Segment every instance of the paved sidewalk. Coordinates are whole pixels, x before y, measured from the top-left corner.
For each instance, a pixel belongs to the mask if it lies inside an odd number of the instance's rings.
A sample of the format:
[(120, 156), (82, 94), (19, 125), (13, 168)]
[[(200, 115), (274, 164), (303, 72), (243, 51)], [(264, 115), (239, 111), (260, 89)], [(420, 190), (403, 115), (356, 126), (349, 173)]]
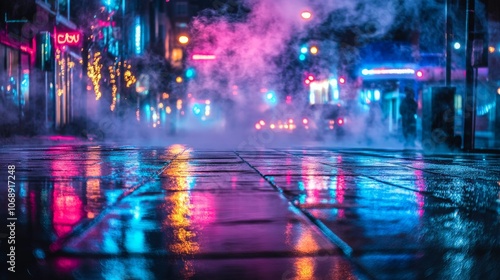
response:
[[(39, 279), (371, 279), (500, 279), (500, 217), (497, 201), (500, 190), (500, 155), (474, 154), (424, 156), (416, 152), (372, 150), (326, 150), (294, 149), (233, 152), (198, 150), (179, 145), (162, 148), (144, 148), (73, 143), (54, 146), (10, 146), (0, 151), (3, 169), (9, 164), (16, 164), (16, 277)], [(0, 205), (7, 205), (7, 189), (2, 187)], [(2, 209), (0, 219), (6, 221), (6, 212)]]

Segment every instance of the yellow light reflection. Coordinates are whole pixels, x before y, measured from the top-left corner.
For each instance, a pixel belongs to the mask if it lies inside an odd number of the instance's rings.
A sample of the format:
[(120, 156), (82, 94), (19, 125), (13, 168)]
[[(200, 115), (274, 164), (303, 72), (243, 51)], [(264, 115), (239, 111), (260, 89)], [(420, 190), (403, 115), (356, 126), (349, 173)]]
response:
[[(294, 279), (313, 279), (314, 277), (316, 267), (315, 263), (315, 259), (312, 257), (297, 257), (294, 262), (293, 271)], [(321, 249), (315, 240), (313, 236), (311, 231), (302, 229), (301, 234), (294, 247), (294, 250), (302, 254), (312, 254), (316, 252)]]
[[(189, 153), (183, 145), (172, 145), (167, 151), (167, 157), (171, 158), (176, 156), (176, 160), (165, 170), (164, 174), (175, 180), (177, 191), (165, 197), (165, 208), (168, 214), (163, 223), (164, 227), (173, 229), (173, 238), (168, 246), (168, 250), (173, 253), (178, 255), (187, 256), (195, 254), (201, 249), (196, 239), (196, 233), (192, 230), (190, 217), (192, 216), (192, 212), (193, 206), (191, 202), (191, 195), (189, 191), (189, 186), (186, 173), (189, 168)], [(181, 272), (183, 278), (192, 278), (195, 274), (192, 260), (183, 258), (184, 264), (183, 269)]]
[(101, 165), (100, 162), (101, 159), (100, 150), (96, 150), (94, 151), (90, 151), (87, 155), (85, 167), (85, 174), (88, 179), (86, 189), (87, 207), (86, 205), (87, 214), (87, 218), (91, 219), (95, 217), (97, 213), (101, 210), (102, 206), (102, 194), (100, 188)]
[(294, 263), (295, 273), (295, 277), (294, 279), (302, 280), (303, 279), (314, 279), (314, 275), (315, 267), (314, 259), (311, 257), (308, 257), (304, 258), (297, 258), (297, 259)]

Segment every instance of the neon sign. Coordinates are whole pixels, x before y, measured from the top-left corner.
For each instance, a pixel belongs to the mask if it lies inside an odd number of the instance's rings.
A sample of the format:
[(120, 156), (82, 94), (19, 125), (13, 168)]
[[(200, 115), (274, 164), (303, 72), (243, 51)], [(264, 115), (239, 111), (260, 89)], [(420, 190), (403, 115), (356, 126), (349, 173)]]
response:
[(81, 34), (77, 32), (63, 32), (56, 35), (56, 41), (58, 45), (78, 46), (80, 45), (81, 39)]
[(213, 60), (217, 57), (214, 55), (197, 54), (194, 54), (192, 57), (193, 60)]
[(415, 70), (413, 69), (408, 68), (405, 68), (401, 69), (370, 69), (372, 70), (364, 69), (362, 70), (362, 74), (366, 76), (371, 75), (388, 75), (393, 74), (398, 75), (411, 74), (415, 74)]

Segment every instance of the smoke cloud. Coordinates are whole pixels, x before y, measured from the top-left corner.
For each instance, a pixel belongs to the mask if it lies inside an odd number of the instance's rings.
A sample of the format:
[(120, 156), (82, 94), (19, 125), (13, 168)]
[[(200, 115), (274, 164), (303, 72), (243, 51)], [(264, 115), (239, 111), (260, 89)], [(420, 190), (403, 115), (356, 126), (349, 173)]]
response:
[[(255, 122), (265, 117), (302, 119), (308, 112), (308, 89), (303, 84), (303, 76), (309, 72), (317, 73), (317, 79), (326, 79), (339, 76), (338, 65), (349, 64), (355, 65), (359, 59), (358, 44), (378, 39), (390, 39), (395, 30), (420, 30), (420, 40), (431, 45), (439, 41), (432, 35), (438, 31), (444, 4), (433, 0), (404, 1), (396, 0), (383, 1), (379, 0), (332, 1), (309, 0), (243, 0), (238, 2), (230, 1), (221, 8), (202, 11), (190, 24), (190, 40), (187, 58), (188, 67), (195, 69), (196, 75), (187, 84), (187, 93), (182, 116), (179, 115), (177, 134), (173, 136), (165, 129), (144, 129), (136, 120), (135, 112), (124, 112), (124, 118), (110, 117), (95, 108), (88, 120), (93, 124), (84, 132), (92, 139), (114, 139), (133, 144), (162, 145), (169, 143), (181, 142), (203, 147), (243, 149), (266, 148), (299, 145), (349, 146), (386, 145), (389, 141), (385, 117), (379, 108), (364, 108), (360, 105), (351, 106), (346, 115), (346, 135), (342, 139), (317, 133), (291, 134), (257, 131), (254, 127)], [(157, 71), (158, 57), (143, 57), (144, 66), (143, 73), (147, 73), (150, 78), (151, 90), (161, 91), (162, 85), (169, 70)], [(301, 47), (306, 41), (316, 44), (320, 47), (317, 61), (308, 68), (300, 65), (297, 58)], [(203, 102), (210, 100), (211, 114), (205, 122), (193, 115), (191, 98)], [(265, 101), (265, 94), (269, 91), (275, 92), (278, 106)], [(193, 60), (192, 55), (213, 55), (215, 60)], [(302, 11), (310, 11), (313, 17), (307, 21), (301, 18)], [(99, 101), (91, 100), (91, 107), (99, 107)], [(290, 104), (285, 105), (286, 96), (292, 97)], [(135, 100), (121, 101), (135, 104)], [(100, 106), (109, 111), (107, 106)], [(173, 92), (176, 87), (170, 86)], [(363, 109), (365, 113), (357, 113)], [(163, 104), (173, 106), (177, 104)]]
[[(313, 0), (285, 1), (245, 0), (240, 7), (231, 1), (233, 11), (237, 9), (239, 13), (229, 14), (215, 10), (206, 10), (193, 20), (190, 31), (193, 41), (188, 54), (213, 54), (217, 58), (212, 61), (190, 61), (190, 65), (196, 69), (198, 77), (189, 84), (188, 92), (193, 96), (211, 99), (230, 100), (230, 107), (221, 107), (226, 113), (226, 121), (219, 144), (232, 142), (228, 139), (242, 139), (237, 148), (265, 148), (286, 145), (335, 145), (340, 146), (377, 144), (388, 143), (382, 112), (369, 110), (363, 115), (352, 112), (348, 112), (348, 136), (343, 142), (316, 135), (282, 135), (271, 132), (256, 132), (252, 125), (268, 112), (273, 110), (274, 117), (292, 117), (300, 120), (307, 107), (308, 90), (300, 85), (304, 70), (294, 66), (301, 44), (305, 41), (321, 43), (321, 59), (314, 67), (315, 72), (323, 72), (319, 78), (328, 78), (328, 74), (336, 74), (335, 66), (339, 61), (356, 62), (360, 56), (355, 49), (351, 50), (342, 42), (344, 34), (356, 34), (361, 41), (382, 38), (395, 28), (405, 28), (405, 25), (416, 22), (420, 1), (411, 2), (394, 0), (390, 1), (325, 1)], [(271, 109), (263, 100), (263, 89), (276, 90), (282, 104)], [(313, 16), (309, 21), (301, 18), (301, 11), (312, 11)], [(282, 106), (286, 95), (291, 95), (293, 99), (292, 105)], [(284, 68), (295, 73), (284, 75)], [(338, 52), (340, 44), (344, 44), (342, 53)], [(242, 12), (242, 6), (248, 8), (248, 13)], [(227, 123), (232, 121), (238, 124), (231, 126)], [(316, 142), (322, 138), (324, 142)]]

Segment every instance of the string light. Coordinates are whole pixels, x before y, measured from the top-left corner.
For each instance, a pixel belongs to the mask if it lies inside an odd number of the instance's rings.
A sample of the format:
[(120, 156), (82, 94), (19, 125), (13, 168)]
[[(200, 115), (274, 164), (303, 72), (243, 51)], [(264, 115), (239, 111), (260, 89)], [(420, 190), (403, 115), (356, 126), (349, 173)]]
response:
[(117, 96), (117, 92), (118, 90), (116, 81), (116, 77), (119, 76), (119, 72), (118, 68), (120, 67), (109, 66), (108, 69), (109, 69), (110, 79), (111, 88), (112, 98), (112, 104), (110, 105), (110, 109), (112, 112), (116, 108)]
[(126, 83), (126, 87), (128, 88), (135, 84), (137, 80), (136, 78), (131, 71), (127, 69), (124, 74), (124, 79)]
[(96, 100), (99, 100), (102, 95), (100, 88), (100, 82), (102, 78), (101, 69), (102, 71), (103, 66), (101, 62), (102, 57), (100, 52), (96, 52), (94, 55), (92, 61), (89, 54), (89, 59), (87, 75), (91, 80), (94, 88), (94, 91), (96, 95)]
[(65, 76), (66, 60), (61, 58), (61, 51), (58, 49), (56, 49), (56, 59), (58, 66), (59, 70), (57, 74), (58, 74), (58, 80), (56, 81), (57, 95), (61, 97), (64, 93), (65, 87)]

